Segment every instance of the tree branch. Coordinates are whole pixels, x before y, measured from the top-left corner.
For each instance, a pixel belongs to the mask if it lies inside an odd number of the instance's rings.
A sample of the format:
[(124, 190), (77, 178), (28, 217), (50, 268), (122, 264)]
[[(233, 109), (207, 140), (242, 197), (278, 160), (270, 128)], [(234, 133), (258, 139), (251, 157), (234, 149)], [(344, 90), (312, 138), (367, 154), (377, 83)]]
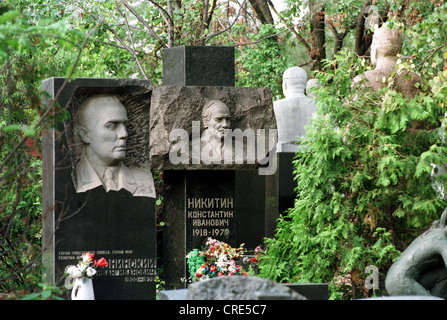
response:
[(205, 44), (210, 40), (215, 37), (231, 29), (239, 17), (242, 10), (243, 5), (245, 4), (246, 0), (243, 0), (243, 2), (240, 6), (237, 15), (231, 24), (226, 28), (225, 29), (215, 33), (207, 37), (204, 42)]
[(128, 22), (126, 15), (120, 10), (118, 10), (124, 19), (125, 25), (131, 41), (132, 49), (127, 46), (122, 39), (120, 39), (116, 33), (114, 33), (115, 35), (122, 44), (133, 56), (140, 70), (140, 71), (146, 80), (148, 80), (147, 74), (146, 73), (135, 51), (135, 47), (133, 38)]
[(447, 45), (447, 41), (437, 48), (431, 50), (434, 51), (425, 59), (419, 63), (418, 64), (416, 67), (416, 69), (422, 68), (427, 61), (437, 52)]
[(290, 26), (287, 22), (282, 16), (283, 15), (279, 14), (271, 1), (272, 0), (268, 0), (268, 2), (270, 6), (274, 12), (279, 18), (295, 36), (304, 46), (309, 53), (311, 53), (312, 49), (311, 48), (305, 39), (295, 30), (294, 26)]
[(175, 36), (174, 31), (174, 20), (172, 8), (169, 1), (168, 5), (168, 8), (169, 12), (168, 12), (161, 6), (155, 1), (151, 0), (148, 0), (154, 5), (161, 10), (161, 15), (166, 24), (168, 28), (168, 47), (173, 47), (174, 45)]
[[(104, 18), (101, 18), (94, 27), (88, 34), (82, 45), (79, 50), (78, 54), (73, 64), (69, 74), (63, 83), (61, 87), (57, 93), (54, 99), (51, 99), (47, 107), (47, 110), (43, 113), (35, 127), (41, 126), (45, 119), (49, 116), (51, 112), (53, 112), (55, 101), (57, 101), (68, 83), (69, 80), (74, 73), (75, 70), (78, 63), (83, 50), (86, 46), (91, 36), (104, 21)], [(24, 136), (8, 155), (6, 157), (0, 166), (0, 172), (2, 172), (5, 165), (17, 151), (19, 147), (24, 144), (28, 137)]]
[[(167, 2), (168, 10), (168, 16), (170, 16), (172, 20), (172, 24), (169, 24), (168, 27), (168, 35), (169, 33), (168, 40), (168, 47), (173, 47), (175, 42), (174, 21), (173, 23), (174, 16), (174, 12), (172, 4), (172, 0), (168, 0)], [(175, 3), (176, 6), (181, 4), (179, 3)]]
[(131, 13), (143, 24), (143, 26), (147, 28), (152, 37), (156, 39), (159, 43), (161, 45), (165, 48), (166, 47), (163, 43), (162, 39), (160, 39), (153, 29), (149, 26), (147, 22), (139, 15), (135, 11), (125, 0), (122, 0), (122, 2)]
[(230, 45), (229, 46), (237, 47), (238, 46), (244, 46), (248, 45), (255, 44), (259, 43), (266, 39), (271, 38), (277, 37), (279, 35), (285, 32), (291, 28), (287, 28), (289, 29), (286, 29), (277, 33), (266, 36), (258, 40), (250, 42), (240, 44)]
[(249, 1), (255, 12), (258, 18), (261, 22), (263, 24), (274, 24), (273, 16), (272, 16), (270, 11), (269, 8), (269, 0), (249, 0)]

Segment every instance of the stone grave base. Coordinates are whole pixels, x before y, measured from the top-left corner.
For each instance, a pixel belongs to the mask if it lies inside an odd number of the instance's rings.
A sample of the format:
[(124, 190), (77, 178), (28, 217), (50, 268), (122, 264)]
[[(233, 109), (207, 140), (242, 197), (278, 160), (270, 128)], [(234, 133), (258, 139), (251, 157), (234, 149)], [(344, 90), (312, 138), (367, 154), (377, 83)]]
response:
[(254, 276), (234, 276), (228, 277), (216, 278), (190, 284), (187, 289), (169, 290), (162, 290), (159, 294), (158, 300), (328, 300), (328, 284), (305, 283), (285, 284), (279, 284), (270, 280)]

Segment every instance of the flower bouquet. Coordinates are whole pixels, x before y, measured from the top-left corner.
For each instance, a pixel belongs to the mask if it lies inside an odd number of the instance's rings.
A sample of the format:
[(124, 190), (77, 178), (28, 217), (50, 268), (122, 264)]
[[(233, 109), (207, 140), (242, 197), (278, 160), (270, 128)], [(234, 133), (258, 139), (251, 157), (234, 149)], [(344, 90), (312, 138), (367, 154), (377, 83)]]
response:
[(247, 274), (254, 275), (258, 273), (258, 265), (263, 256), (264, 253), (259, 245), (254, 250), (255, 255), (249, 256), (245, 256), (242, 261), (244, 266), (248, 266)]
[(94, 300), (94, 296), (95, 298), (93, 287), (92, 278), (96, 273), (96, 267), (104, 267), (108, 265), (107, 261), (103, 257), (98, 260), (93, 260), (94, 254), (87, 252), (82, 255), (82, 260), (75, 266), (69, 266), (65, 271), (70, 275), (65, 281), (69, 281), (70, 277), (74, 279), (74, 283), (71, 294), (72, 300)]
[(108, 265), (108, 264), (105, 258), (101, 258), (98, 260), (93, 260), (95, 254), (89, 253), (91, 252), (87, 252), (82, 255), (82, 260), (75, 266), (70, 266), (67, 268), (67, 272), (71, 277), (76, 278), (80, 278), (84, 277), (89, 278), (93, 277), (96, 273), (96, 267), (104, 267)]
[(190, 277), (192, 281), (200, 281), (215, 277), (239, 275), (248, 275), (243, 270), (241, 266), (236, 263), (236, 260), (243, 257), (244, 251), (244, 244), (241, 244), (239, 248), (233, 248), (226, 243), (212, 238), (208, 238), (202, 251), (194, 248), (187, 256), (187, 260)]

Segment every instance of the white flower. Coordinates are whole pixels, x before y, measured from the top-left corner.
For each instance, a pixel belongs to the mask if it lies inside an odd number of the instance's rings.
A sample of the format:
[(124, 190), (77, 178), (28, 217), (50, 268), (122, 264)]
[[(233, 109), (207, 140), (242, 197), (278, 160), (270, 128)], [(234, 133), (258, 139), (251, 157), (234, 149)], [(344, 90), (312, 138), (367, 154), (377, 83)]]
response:
[(234, 272), (232, 273), (236, 272), (236, 267), (235, 262), (234, 260), (230, 260), (228, 268), (229, 273), (230, 272)]
[(69, 275), (73, 275), (73, 274), (75, 271), (75, 269), (78, 269), (74, 266), (68, 266), (68, 269), (67, 267), (66, 271)]
[(203, 275), (200, 279), (200, 281), (207, 280), (209, 279), (209, 275)]
[(67, 273), (71, 276), (75, 278), (83, 277), (82, 276), (82, 272), (78, 267), (74, 266), (70, 266), (67, 270)]
[(86, 269), (86, 273), (88, 277), (91, 277), (95, 275), (96, 273), (96, 269), (92, 268), (93, 267), (89, 267)]
[(216, 263), (216, 266), (222, 269), (220, 270), (222, 271), (226, 271), (227, 269), (227, 261), (228, 261), (226, 256), (225, 255), (221, 255), (218, 259)]

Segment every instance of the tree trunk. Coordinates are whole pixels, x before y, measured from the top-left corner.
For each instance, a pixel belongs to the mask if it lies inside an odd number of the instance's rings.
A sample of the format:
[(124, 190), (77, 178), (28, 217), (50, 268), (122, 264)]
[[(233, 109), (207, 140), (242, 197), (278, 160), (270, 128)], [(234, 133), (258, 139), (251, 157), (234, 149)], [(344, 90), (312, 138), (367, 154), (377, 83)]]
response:
[(249, 0), (249, 1), (255, 12), (259, 20), (260, 20), (262, 24), (274, 24), (274, 20), (269, 7), (267, 0)]
[(322, 61), (324, 59), (326, 59), (325, 34), (325, 9), (324, 4), (315, 3), (320, 1), (311, 0), (313, 1), (309, 1), (309, 7), (311, 14), (310, 27), (311, 31), (312, 43), (312, 50), (310, 56), (313, 61), (312, 70), (323, 70)]
[(372, 41), (372, 33), (366, 34), (365, 33), (365, 24), (366, 18), (365, 20), (366, 9), (371, 5), (372, 1), (373, 0), (368, 0), (358, 17), (356, 26), (355, 43), (355, 53), (359, 56), (364, 56), (366, 52), (370, 46)]
[[(371, 10), (372, 6), (372, 0), (368, 0), (358, 17), (356, 25), (355, 44), (355, 53), (359, 56), (365, 56), (372, 42), (372, 33), (366, 26), (366, 21), (367, 15), (372, 14), (379, 14), (379, 13)], [(387, 6), (378, 17), (379, 18), (378, 22), (379, 26), (387, 20), (387, 15), (389, 10), (389, 6)]]

